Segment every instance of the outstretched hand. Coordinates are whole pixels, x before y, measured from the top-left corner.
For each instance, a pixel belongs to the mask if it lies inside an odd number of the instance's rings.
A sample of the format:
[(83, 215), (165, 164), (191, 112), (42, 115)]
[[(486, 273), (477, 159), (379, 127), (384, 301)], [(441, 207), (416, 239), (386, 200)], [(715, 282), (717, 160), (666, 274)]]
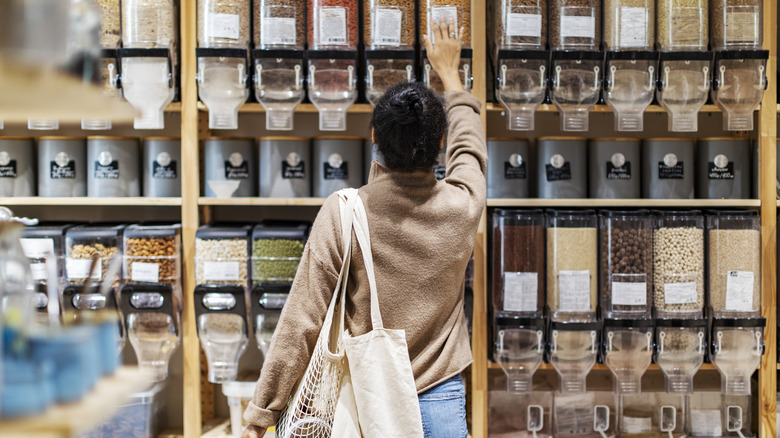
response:
[(445, 23), (443, 15), (438, 23), (432, 21), (431, 25), (432, 33), (435, 40), (435, 45), (430, 39), (428, 35), (423, 35), (424, 44), (426, 49), (428, 59), (432, 67), (438, 74), (441, 79), (446, 91), (463, 90), (458, 71), (460, 63), (461, 48), (463, 43), (464, 30), (462, 27), (456, 38), (454, 21), (450, 18), (449, 23)]
[(254, 425), (249, 425), (245, 430), (241, 436), (241, 438), (263, 438), (267, 430)]

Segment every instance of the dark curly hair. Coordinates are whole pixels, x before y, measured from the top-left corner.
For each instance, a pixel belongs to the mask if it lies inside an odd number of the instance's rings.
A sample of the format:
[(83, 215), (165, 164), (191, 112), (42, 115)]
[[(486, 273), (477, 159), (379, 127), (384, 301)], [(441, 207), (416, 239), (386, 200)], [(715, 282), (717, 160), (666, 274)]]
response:
[(432, 90), (420, 83), (403, 82), (390, 87), (378, 101), (371, 117), (370, 126), (374, 131), (374, 138), (385, 165), (391, 169), (405, 171), (432, 168), (437, 162), (442, 140), (447, 128), (447, 120), (443, 102)]

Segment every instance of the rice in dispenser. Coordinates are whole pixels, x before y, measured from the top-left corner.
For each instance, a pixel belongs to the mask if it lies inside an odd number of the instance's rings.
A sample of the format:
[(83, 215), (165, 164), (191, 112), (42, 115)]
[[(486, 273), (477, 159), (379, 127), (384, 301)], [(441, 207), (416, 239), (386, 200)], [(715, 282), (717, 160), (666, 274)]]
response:
[(549, 53), (547, 49), (547, 36), (548, 4), (547, 0), (502, 0), (495, 6), (496, 14), (496, 26), (495, 45), (497, 76), (495, 89), (496, 97), (507, 111), (508, 129), (522, 131), (535, 129), (535, 111), (544, 100), (546, 95), (549, 66)]
[(561, 130), (566, 131), (588, 131), (589, 111), (599, 99), (602, 86), (603, 53), (599, 52), (601, 41), (601, 0), (552, 0), (550, 7), (549, 40), (552, 51), (551, 76), (551, 99), (561, 113)]
[(694, 199), (694, 143), (691, 139), (671, 138), (651, 138), (643, 141), (642, 152), (642, 197), (653, 199)]
[(654, 220), (653, 243), (654, 305), (656, 318), (702, 318), (704, 309), (704, 218), (698, 210), (688, 210), (686, 211), (656, 211)]
[(214, 137), (204, 141), (205, 186), (205, 196), (221, 198), (257, 196), (257, 179), (255, 167), (257, 162), (255, 158), (255, 144), (253, 138), (232, 138)]
[(0, 197), (19, 197), (34, 196), (36, 192), (36, 182), (35, 169), (37, 165), (34, 158), (34, 139), (25, 137), (0, 137)]
[(709, 277), (709, 301), (714, 318), (754, 318), (760, 316), (761, 294), (761, 221), (757, 211), (717, 211), (709, 211), (706, 216)]
[[(460, 60), (459, 73), (463, 87), (467, 91), (471, 89), (473, 80), (472, 75), (472, 57), (473, 53), (471, 47), (471, 2), (467, 0), (419, 0), (419, 17), (420, 35), (427, 35), (432, 44), (436, 43), (431, 23), (440, 24), (442, 18), (448, 26), (450, 18), (453, 22), (457, 39), (462, 37), (463, 43)], [(443, 95), (444, 91), (443, 85), (438, 74), (429, 63), (424, 46), (422, 51), (423, 79), (424, 83), (438, 94)], [(464, 35), (460, 34), (462, 29)]]
[(708, 320), (701, 318), (697, 319), (656, 319), (656, 340), (657, 350), (655, 360), (664, 375), (666, 393), (671, 394), (688, 395), (693, 394), (694, 387), (693, 382), (694, 376), (704, 362), (705, 355), (708, 350), (707, 329)]
[(712, 42), (715, 52), (714, 75), (712, 87), (712, 99), (724, 112), (723, 129), (733, 131), (751, 131), (753, 127), (753, 112), (758, 108), (768, 84), (766, 69), (769, 52), (763, 49), (763, 2), (759, 0), (713, 0), (712, 5)]
[(696, 132), (698, 128), (698, 112), (707, 100), (711, 84), (711, 67), (712, 53), (707, 52), (708, 44), (709, 18), (709, 0), (657, 0), (657, 39), (660, 55), (657, 99), (669, 116), (668, 130), (675, 132)]
[(574, 393), (586, 393), (586, 377), (595, 364), (599, 349), (599, 339), (600, 323), (592, 322), (565, 322), (551, 321), (550, 325), (549, 354), (549, 361), (557, 372), (559, 376), (559, 385), (558, 389), (561, 394)]
[(254, 327), (254, 333), (258, 347), (265, 358), (269, 350), (273, 334), (278, 324), (282, 310), (289, 296), (291, 284), (266, 284), (254, 286), (251, 293), (251, 309), (252, 323)]
[(308, 0), (308, 49), (307, 53), (308, 65), (308, 96), (319, 112), (319, 130), (324, 131), (346, 131), (346, 113), (357, 97), (357, 65), (358, 25), (359, 17), (357, 0)]
[(487, 174), (487, 198), (529, 198), (529, 178), (528, 170), (530, 157), (528, 140), (524, 139), (504, 138), (489, 138), (487, 142), (488, 157), (489, 155)]
[(326, 198), (338, 190), (351, 187), (356, 188), (362, 186), (363, 139), (358, 137), (347, 137), (323, 136), (314, 139), (312, 152), (313, 162), (313, 187), (312, 192), (314, 197)]
[(164, 125), (163, 111), (172, 102), (175, 92), (175, 61), (176, 43), (175, 8), (173, 0), (123, 0), (121, 4), (122, 8), (122, 38), (123, 48), (119, 50), (122, 89), (124, 97), (142, 115), (134, 120), (134, 129), (163, 129)]
[(142, 140), (144, 144), (142, 165), (143, 197), (181, 197), (181, 142), (180, 138), (156, 137), (148, 137)]
[(655, 96), (657, 77), (657, 54), (653, 51), (655, 43), (655, 0), (606, 0), (604, 7), (604, 40), (607, 51), (605, 69), (605, 100), (615, 112), (615, 130), (620, 131), (643, 131), (643, 113)]
[(82, 197), (87, 195), (86, 154), (86, 143), (84, 138), (68, 137), (39, 137), (37, 147), (38, 169), (38, 195), (42, 197)]
[(261, 137), (259, 143), (259, 192), (261, 197), (281, 198), (302, 197), (311, 197), (312, 162), (311, 157), (311, 139), (300, 137)]
[(596, 320), (596, 309), (598, 298), (598, 285), (597, 281), (598, 255), (597, 238), (598, 218), (593, 210), (548, 210), (547, 215), (547, 224), (546, 239), (547, 303), (552, 321), (571, 322), (590, 322)]
[(614, 210), (607, 210), (600, 215), (600, 268), (601, 314), (606, 319), (648, 319), (652, 317), (652, 259), (653, 255), (652, 236), (652, 217), (647, 210), (624, 211)]
[(366, 68), (366, 95), (369, 102), (374, 105), (390, 86), (402, 82), (411, 82), (415, 80), (415, 54), (414, 50), (415, 44), (416, 17), (414, 2), (407, 0), (363, 0), (363, 16)]
[(305, 244), (309, 232), (310, 224), (303, 222), (268, 221), (254, 227), (252, 234), (252, 254), (251, 258), (252, 270), (251, 277), (253, 285), (268, 284), (292, 284), (296, 274), (298, 266), (302, 257)]
[(732, 138), (703, 138), (698, 140), (698, 146), (696, 150), (697, 158), (696, 162), (697, 168), (696, 175), (697, 197), (713, 199), (750, 199), (750, 147), (748, 139)]
[(87, 137), (87, 163), (88, 167), (87, 182), (87, 193), (89, 197), (138, 197), (141, 193), (140, 169), (139, 164), (140, 155), (138, 138), (125, 137)]
[(613, 374), (615, 393), (621, 395), (641, 392), (641, 379), (651, 362), (654, 350), (653, 338), (654, 330), (654, 321), (650, 319), (604, 319), (603, 347), (604, 351), (604, 362)]
[(277, 0), (254, 0), (254, 29), (253, 74), (256, 99), (261, 103), (266, 112), (266, 130), (293, 130), (293, 111), (303, 99), (305, 93), (304, 84), (305, 4), (301, 1)]
[(180, 318), (173, 292), (169, 284), (159, 283), (129, 283), (122, 288), (121, 295), (121, 307), (128, 338), (133, 348), (140, 368), (149, 372), (153, 381), (157, 382), (165, 380), (168, 376), (168, 364), (173, 353), (179, 344), (181, 335)]
[(725, 318), (713, 318), (711, 332), (711, 348), (710, 355), (711, 361), (721, 374), (721, 391), (724, 396), (742, 396), (751, 394), (751, 377), (758, 367), (761, 361), (761, 357), (764, 351), (763, 330), (766, 324), (765, 318), (747, 318), (743, 319)]
[(542, 137), (537, 140), (536, 162), (538, 198), (586, 198), (588, 193), (587, 184), (588, 180), (587, 151), (587, 139), (576, 137)]
[(238, 110), (249, 96), (248, 83), (248, 51), (250, 40), (250, 0), (198, 0), (198, 46), (196, 53), (198, 68), (197, 78), (199, 99), (209, 108), (209, 129), (238, 129)]
[(589, 198), (613, 198), (636, 199), (641, 197), (641, 143), (639, 139), (623, 138), (599, 138), (590, 140), (588, 146), (589, 182)]
[[(121, 94), (119, 87), (119, 64), (117, 56), (121, 35), (120, 0), (102, 0), (95, 2), (99, 8), (101, 21), (101, 34), (100, 43), (102, 50), (101, 56), (100, 73), (104, 94), (109, 98), (119, 99)], [(81, 123), (82, 130), (110, 130), (113, 122), (109, 119), (83, 119)]]

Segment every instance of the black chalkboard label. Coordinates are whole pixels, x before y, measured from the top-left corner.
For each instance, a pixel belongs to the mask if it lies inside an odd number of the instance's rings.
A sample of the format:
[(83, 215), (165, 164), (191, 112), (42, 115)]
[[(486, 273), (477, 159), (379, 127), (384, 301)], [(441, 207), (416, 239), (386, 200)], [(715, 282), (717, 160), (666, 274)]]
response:
[(249, 179), (249, 167), (248, 163), (245, 159), (240, 166), (234, 166), (228, 161), (224, 161), (225, 169), (225, 175), (226, 179), (230, 180), (241, 179)]
[(610, 161), (608, 161), (606, 167), (606, 178), (609, 180), (631, 180), (631, 163), (629, 162), (624, 163), (623, 166), (617, 167)]
[(548, 182), (558, 181), (563, 180), (568, 180), (572, 179), (570, 164), (569, 162), (565, 162), (562, 166), (558, 168), (550, 164), (545, 165), (546, 171), (546, 178)]
[(667, 166), (662, 160), (658, 164), (658, 171), (659, 179), (684, 179), (684, 162), (678, 162), (673, 166)]
[(76, 179), (76, 168), (74, 160), (70, 160), (65, 166), (60, 166), (54, 161), (50, 161), (50, 179)]
[(17, 160), (10, 160), (8, 164), (0, 167), (0, 178), (17, 178)]
[(292, 166), (286, 161), (282, 161), (282, 179), (305, 179), (305, 164), (302, 160), (297, 166)]
[(95, 161), (94, 176), (97, 179), (119, 179), (119, 169), (118, 162), (115, 160), (106, 165), (102, 165), (99, 161)]
[(177, 179), (177, 161), (172, 161), (166, 166), (161, 165), (155, 160), (153, 163), (152, 179)]
[(504, 164), (504, 179), (526, 179), (527, 175), (526, 168), (526, 163), (524, 162), (519, 165), (515, 167), (507, 160)]
[(708, 178), (711, 180), (732, 180), (735, 178), (734, 169), (734, 163), (730, 162), (724, 167), (720, 167), (716, 166), (714, 162), (708, 162)]
[(325, 180), (344, 180), (348, 179), (348, 163), (343, 161), (339, 167), (335, 167), (331, 166), (328, 162), (323, 163), (324, 171), (323, 175)]

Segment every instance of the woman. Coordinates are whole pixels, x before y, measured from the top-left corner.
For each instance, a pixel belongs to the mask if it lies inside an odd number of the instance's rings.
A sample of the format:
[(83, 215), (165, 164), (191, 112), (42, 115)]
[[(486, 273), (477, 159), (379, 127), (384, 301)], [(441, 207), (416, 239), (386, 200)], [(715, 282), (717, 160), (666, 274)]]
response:
[[(442, 22), (433, 25), (435, 46), (425, 37), (425, 44), (430, 64), (438, 72), (447, 93), (444, 103), (429, 89), (418, 83), (404, 83), (391, 87), (377, 103), (371, 121), (372, 135), (385, 164), (372, 163), (369, 183), (358, 191), (367, 211), (381, 310), (386, 329), (405, 329), (426, 438), (463, 438), (467, 436), (465, 417), (465, 394), (460, 374), (473, 362), (463, 307), (464, 274), (472, 252), (478, 226), (486, 201), (486, 148), (480, 116), (480, 102), (463, 89), (458, 75), (461, 41), (455, 38), (454, 24)], [(341, 246), (339, 197), (334, 194), (326, 200), (315, 221), (287, 302), (278, 325), (253, 398), (244, 415), (249, 425), (242, 438), (262, 438), (267, 427), (274, 425), (307, 366), (336, 284), (344, 250)], [(353, 237), (353, 252), (349, 278), (346, 323), (353, 337), (365, 334), (371, 329), (369, 293), (364, 264)], [(448, 121), (447, 176), (443, 181), (437, 181), (432, 171), (440, 151)]]

